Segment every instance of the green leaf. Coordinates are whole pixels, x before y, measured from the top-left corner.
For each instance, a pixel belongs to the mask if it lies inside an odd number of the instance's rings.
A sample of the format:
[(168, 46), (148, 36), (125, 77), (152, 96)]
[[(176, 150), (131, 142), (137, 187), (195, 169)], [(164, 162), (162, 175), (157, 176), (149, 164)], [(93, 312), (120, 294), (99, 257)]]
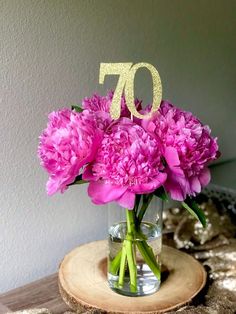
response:
[(158, 197), (164, 201), (168, 201), (168, 196), (164, 188), (164, 187), (161, 186), (161, 187), (155, 190), (154, 193), (155, 196)]
[(134, 211), (137, 212), (139, 207), (140, 202), (142, 195), (138, 194), (136, 194), (135, 200)]
[(74, 182), (71, 183), (66, 186), (69, 186), (77, 184), (83, 184), (88, 182), (82, 179), (82, 174), (81, 174), (75, 178)]
[(143, 200), (142, 205), (137, 215), (137, 220), (138, 224), (140, 224), (150, 203), (153, 197), (153, 193), (149, 193), (151, 194), (143, 194), (142, 196)]
[(82, 174), (81, 174), (76, 177), (74, 182), (82, 180)]
[(75, 181), (74, 180), (73, 185), (76, 184), (81, 184), (88, 183), (88, 181), (82, 180), (78, 180), (80, 181)]
[(186, 202), (182, 202), (182, 206), (189, 211), (190, 214), (200, 221), (204, 228), (205, 226), (206, 228), (206, 218), (204, 213), (202, 209), (198, 206), (196, 202), (191, 199), (188, 199), (184, 201)]
[(82, 112), (83, 110), (83, 109), (76, 105), (73, 105), (72, 104), (71, 109), (76, 111), (77, 112)]

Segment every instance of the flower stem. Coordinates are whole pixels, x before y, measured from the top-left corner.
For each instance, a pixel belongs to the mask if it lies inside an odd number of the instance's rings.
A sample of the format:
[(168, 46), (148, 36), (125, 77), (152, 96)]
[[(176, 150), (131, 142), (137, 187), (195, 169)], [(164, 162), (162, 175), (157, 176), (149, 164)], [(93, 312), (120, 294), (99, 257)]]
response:
[(134, 248), (135, 246), (135, 219), (134, 212), (135, 211), (126, 209), (127, 229), (127, 233), (125, 241), (124, 239), (124, 244), (126, 248), (127, 259), (128, 263), (130, 278), (130, 288), (131, 292), (136, 292), (137, 290), (137, 270), (135, 252)]
[(153, 195), (154, 194), (148, 194), (150, 195), (145, 196), (147, 195), (143, 195), (143, 204), (138, 214), (138, 215), (137, 219), (139, 224), (141, 223), (145, 213), (152, 199)]
[(135, 245), (133, 242), (133, 240), (124, 240), (126, 248), (127, 254), (127, 258), (129, 270), (130, 278), (130, 288), (131, 292), (137, 292), (137, 272), (136, 259), (134, 255), (134, 253), (133, 246)]
[(122, 288), (124, 283), (124, 279), (126, 263), (127, 256), (126, 251), (126, 247), (124, 242), (123, 241), (123, 246), (121, 252), (120, 250), (121, 256), (120, 263), (119, 278), (118, 283), (119, 287), (121, 287)]
[(122, 255), (122, 251), (121, 249), (112, 261), (110, 261), (109, 266), (109, 272), (114, 275), (117, 275), (120, 267), (121, 259)]
[[(126, 209), (126, 214), (127, 232), (125, 238), (124, 238), (122, 247), (113, 260), (109, 263), (109, 272), (117, 276), (119, 272), (118, 285), (119, 288), (123, 288), (126, 268), (128, 265), (130, 284), (130, 292), (137, 293), (137, 274), (136, 251), (136, 246), (139, 251), (144, 261), (149, 267), (158, 280), (160, 280), (161, 274), (160, 268), (157, 261), (151, 246), (148, 245), (146, 236), (143, 233), (141, 229), (141, 223), (145, 213), (150, 203), (153, 196), (152, 193), (148, 195), (143, 195), (143, 203), (141, 208), (137, 214), (138, 204), (136, 204), (133, 210)], [(140, 199), (137, 199), (138, 203), (139, 203)]]
[(156, 258), (151, 247), (148, 245), (146, 241), (137, 241), (137, 246), (143, 258), (146, 263), (150, 268), (159, 281), (161, 277), (161, 273), (160, 268), (156, 260)]
[(128, 231), (127, 233), (132, 235), (134, 238), (135, 232), (135, 220), (134, 211), (132, 210), (126, 209), (126, 213), (127, 225), (127, 231)]

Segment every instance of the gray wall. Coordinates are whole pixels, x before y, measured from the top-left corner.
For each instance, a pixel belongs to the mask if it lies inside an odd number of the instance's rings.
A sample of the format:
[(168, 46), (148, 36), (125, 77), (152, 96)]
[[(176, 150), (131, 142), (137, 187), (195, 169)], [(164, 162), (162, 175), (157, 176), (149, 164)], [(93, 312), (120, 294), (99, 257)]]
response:
[[(143, 1), (21, 0), (1, 0), (0, 5), (0, 175), (0, 248), (1, 252), (0, 265), (0, 292), (4, 291), (54, 272), (65, 253), (80, 243), (105, 237), (106, 231), (106, 208), (93, 206), (87, 196), (85, 187), (72, 188), (63, 195), (47, 197), (44, 190), (47, 176), (40, 167), (36, 155), (38, 142), (37, 138), (47, 121), (47, 113), (60, 107), (79, 102), (82, 98), (96, 90), (105, 92), (106, 88), (114, 86), (116, 80), (108, 79), (105, 88), (98, 85), (98, 71), (100, 62), (148, 62), (158, 67), (163, 83), (164, 97), (179, 106), (192, 111), (206, 123), (211, 125), (214, 135), (218, 136), (224, 158), (236, 156), (235, 99), (235, 51), (236, 25), (235, 20), (236, 1), (195, 1), (183, 0)], [(137, 95), (150, 102), (150, 77), (144, 70), (137, 75), (136, 85)]]

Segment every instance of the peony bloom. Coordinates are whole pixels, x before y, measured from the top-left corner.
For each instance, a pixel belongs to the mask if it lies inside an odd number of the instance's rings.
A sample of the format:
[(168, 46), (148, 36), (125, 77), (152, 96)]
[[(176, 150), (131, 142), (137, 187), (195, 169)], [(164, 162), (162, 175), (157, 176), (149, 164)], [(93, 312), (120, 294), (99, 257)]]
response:
[(109, 92), (107, 96), (101, 96), (97, 94), (95, 94), (91, 97), (85, 97), (82, 101), (82, 108), (91, 111), (96, 112), (98, 111), (109, 112), (110, 104), (111, 104), (111, 100), (109, 96), (110, 93)]
[(113, 201), (115, 201), (122, 206), (131, 209), (133, 208), (135, 200), (135, 194), (143, 194), (152, 192), (163, 184), (166, 178), (166, 174), (161, 172), (163, 168), (161, 160), (161, 153), (158, 147), (157, 141), (146, 133), (144, 129), (127, 118), (123, 118), (113, 123), (109, 128), (104, 136), (101, 146), (98, 150), (96, 158), (92, 164), (88, 165), (83, 175), (83, 179), (90, 181), (88, 189), (88, 193), (92, 200), (96, 204), (104, 204)]
[(166, 101), (162, 101), (159, 111), (153, 115), (150, 119), (142, 121), (142, 125), (146, 131), (156, 139), (161, 147), (162, 153), (165, 159), (167, 165), (166, 169), (167, 175), (167, 179), (164, 185), (166, 189), (170, 194), (173, 199), (183, 201), (188, 195), (190, 196), (200, 192), (202, 187), (206, 186), (210, 180), (210, 172), (207, 167), (208, 163), (216, 159), (219, 155), (218, 150), (217, 139), (211, 137), (209, 127), (202, 125), (200, 121), (189, 112), (178, 109)]
[(38, 149), (38, 155), (41, 160), (41, 165), (46, 169), (50, 176), (47, 185), (47, 192), (50, 196), (58, 191), (64, 192), (68, 184), (72, 183), (79, 174), (80, 170), (86, 163), (91, 162), (94, 158), (102, 139), (102, 131), (97, 128), (97, 124), (95, 120), (94, 114), (90, 113), (86, 110), (80, 113), (67, 109), (63, 109), (49, 114), (49, 121), (47, 127), (40, 136), (40, 141)]
[[(83, 99), (82, 104), (82, 108), (91, 111), (95, 112), (99, 112), (99, 111), (108, 113), (109, 115), (110, 122), (111, 122), (111, 118), (109, 112), (113, 97), (114, 93), (113, 91), (109, 91), (107, 95), (105, 96), (101, 96), (97, 94), (94, 94), (91, 98), (87, 97)], [(132, 116), (131, 115), (127, 107), (126, 102), (124, 95), (122, 95), (121, 100), (121, 117), (126, 117), (130, 118)], [(135, 99), (135, 103), (137, 110), (141, 110), (141, 103), (142, 102), (137, 99)]]

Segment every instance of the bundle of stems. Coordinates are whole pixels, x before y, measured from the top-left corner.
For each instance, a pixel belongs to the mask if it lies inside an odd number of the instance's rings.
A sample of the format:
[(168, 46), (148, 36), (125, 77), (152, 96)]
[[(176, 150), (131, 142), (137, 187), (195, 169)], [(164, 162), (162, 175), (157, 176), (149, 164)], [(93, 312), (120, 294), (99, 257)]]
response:
[[(141, 230), (141, 224), (145, 213), (152, 199), (153, 194), (149, 194), (147, 195), (137, 195), (134, 208), (132, 210), (126, 209), (126, 216), (127, 230), (126, 235), (123, 241), (122, 248), (115, 257), (109, 264), (109, 272), (114, 275), (119, 275), (118, 284), (118, 288), (122, 288), (124, 284), (125, 272), (127, 267), (129, 272), (130, 284), (130, 292), (137, 292), (137, 271), (136, 254), (136, 250), (138, 249), (144, 261), (149, 267), (158, 280), (160, 280), (161, 272), (155, 256), (152, 249), (148, 244), (145, 236)], [(140, 207), (140, 202), (142, 198), (142, 206)]]
[[(133, 210), (126, 209), (127, 232), (122, 245), (122, 249), (118, 253), (113, 260), (109, 262), (109, 272), (114, 275), (119, 275), (118, 288), (122, 288), (124, 284), (125, 270), (128, 268), (130, 279), (130, 292), (137, 292), (137, 275), (136, 252), (138, 249), (144, 261), (149, 267), (158, 280), (160, 280), (161, 272), (155, 256), (151, 247), (148, 245), (146, 236), (143, 233), (141, 229), (141, 224), (146, 211), (153, 197), (156, 196), (164, 201), (168, 201), (168, 196), (162, 186), (152, 193), (140, 195), (136, 195), (135, 204)], [(200, 221), (203, 227), (206, 227), (207, 223), (203, 210), (198, 205), (193, 198), (188, 197), (181, 203), (183, 208), (185, 208), (192, 216)]]

